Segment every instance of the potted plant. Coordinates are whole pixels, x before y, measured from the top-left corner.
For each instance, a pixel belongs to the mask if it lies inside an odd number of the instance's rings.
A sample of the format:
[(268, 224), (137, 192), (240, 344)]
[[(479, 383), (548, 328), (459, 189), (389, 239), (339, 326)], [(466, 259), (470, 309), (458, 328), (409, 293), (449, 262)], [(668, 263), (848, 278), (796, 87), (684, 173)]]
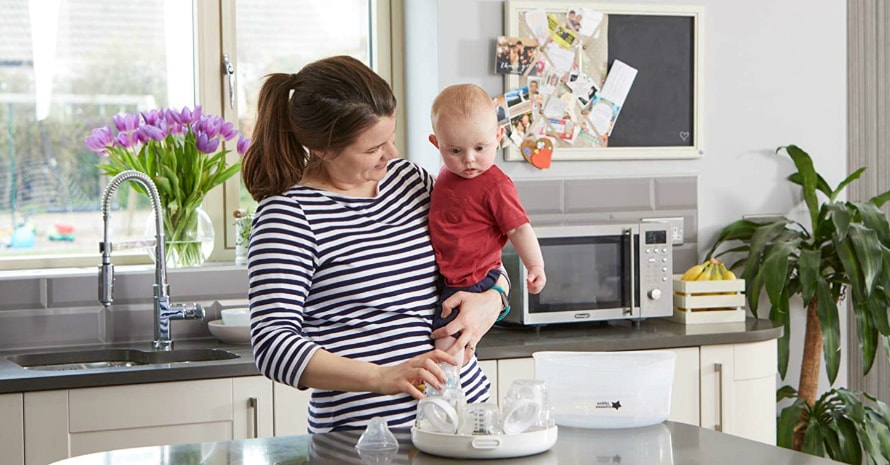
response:
[(721, 231), (707, 258), (725, 255), (738, 258), (729, 268), (742, 268), (741, 277), (746, 280), (746, 299), (754, 317), (758, 315), (758, 303), (764, 290), (770, 305), (769, 318), (784, 325), (783, 336), (779, 339), (778, 371), (784, 381), (789, 361), (789, 341), (794, 329), (790, 324), (791, 298), (801, 297), (806, 313), (803, 353), (798, 390), (786, 385), (778, 390), (777, 400), (793, 398), (795, 402), (782, 410), (778, 420), (778, 445), (853, 464), (862, 464), (863, 452), (869, 464), (887, 464), (890, 459), (890, 411), (885, 404), (866, 394), (841, 388), (832, 389), (817, 398), (821, 361), (824, 357), (829, 381), (835, 384), (841, 356), (838, 303), (844, 298), (855, 317), (864, 374), (870, 372), (879, 343), (890, 352), (890, 224), (880, 208), (890, 197), (890, 190), (864, 202), (840, 201), (836, 198), (847, 185), (859, 178), (865, 168), (857, 169), (833, 189), (815, 169), (811, 157), (796, 145), (788, 145), (776, 149), (790, 156), (797, 170), (787, 178), (799, 186), (810, 217), (807, 225), (786, 217), (758, 221), (743, 219), (731, 223)]

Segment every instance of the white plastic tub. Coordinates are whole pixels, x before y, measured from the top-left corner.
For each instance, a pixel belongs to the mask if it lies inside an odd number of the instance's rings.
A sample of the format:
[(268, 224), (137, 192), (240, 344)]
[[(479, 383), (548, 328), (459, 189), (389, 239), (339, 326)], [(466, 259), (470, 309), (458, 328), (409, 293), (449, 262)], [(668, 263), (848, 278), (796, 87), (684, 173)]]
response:
[(670, 413), (671, 391), (674, 374), (676, 354), (669, 351), (628, 351), (620, 352), (534, 352), (536, 378), (544, 380), (548, 388), (553, 417), (557, 425), (585, 428), (626, 428), (646, 426), (664, 421)]

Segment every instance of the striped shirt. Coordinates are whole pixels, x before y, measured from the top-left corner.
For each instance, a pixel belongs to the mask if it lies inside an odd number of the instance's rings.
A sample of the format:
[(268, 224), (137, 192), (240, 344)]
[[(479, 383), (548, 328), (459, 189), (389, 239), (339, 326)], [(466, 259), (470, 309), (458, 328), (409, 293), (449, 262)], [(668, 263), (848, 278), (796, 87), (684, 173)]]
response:
[[(390, 160), (387, 174), (379, 183), (375, 198), (349, 197), (298, 185), (281, 195), (262, 199), (256, 212), (249, 248), (249, 295), (251, 311), (251, 339), (257, 367), (269, 379), (296, 387), (311, 356), (320, 348), (340, 356), (386, 366), (397, 364), (434, 349), (430, 338), (432, 315), (437, 299), (438, 272), (430, 241), (427, 221), (433, 177), (421, 167), (403, 159)], [(417, 402), (407, 394), (385, 395), (367, 392), (347, 392), (313, 389), (309, 407), (309, 429), (310, 433), (365, 427), (373, 416), (384, 417), (390, 427), (410, 427), (414, 420)], [(489, 383), (475, 358), (462, 369), (461, 380), (469, 403), (487, 401)]]

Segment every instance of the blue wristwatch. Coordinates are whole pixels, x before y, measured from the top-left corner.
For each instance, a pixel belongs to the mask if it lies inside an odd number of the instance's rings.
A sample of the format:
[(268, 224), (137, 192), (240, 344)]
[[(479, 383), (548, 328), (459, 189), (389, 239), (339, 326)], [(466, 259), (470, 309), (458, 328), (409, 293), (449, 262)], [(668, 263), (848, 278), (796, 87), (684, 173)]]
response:
[(500, 294), (502, 302), (504, 308), (503, 309), (496, 320), (497, 323), (502, 320), (509, 314), (510, 308), (509, 302), (509, 298), (506, 291), (501, 287), (497, 285), (494, 285), (489, 288), (496, 291)]

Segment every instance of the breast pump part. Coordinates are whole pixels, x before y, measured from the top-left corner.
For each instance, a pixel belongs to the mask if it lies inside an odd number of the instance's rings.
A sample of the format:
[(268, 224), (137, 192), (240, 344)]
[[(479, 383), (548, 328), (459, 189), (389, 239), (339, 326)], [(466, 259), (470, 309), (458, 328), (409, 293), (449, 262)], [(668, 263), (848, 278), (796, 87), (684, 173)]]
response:
[(362, 451), (379, 451), (398, 450), (399, 446), (396, 438), (388, 428), (386, 421), (381, 417), (373, 417), (363, 433), (359, 438), (355, 447)]
[(452, 434), (457, 431), (459, 423), (457, 412), (453, 405), (444, 398), (438, 397), (427, 397), (419, 401), (417, 415), (417, 424), (420, 429), (431, 432)]
[(539, 403), (529, 399), (519, 399), (510, 403), (503, 414), (503, 429), (506, 434), (518, 434), (526, 431), (536, 423), (539, 417), (541, 410), (541, 406)]

